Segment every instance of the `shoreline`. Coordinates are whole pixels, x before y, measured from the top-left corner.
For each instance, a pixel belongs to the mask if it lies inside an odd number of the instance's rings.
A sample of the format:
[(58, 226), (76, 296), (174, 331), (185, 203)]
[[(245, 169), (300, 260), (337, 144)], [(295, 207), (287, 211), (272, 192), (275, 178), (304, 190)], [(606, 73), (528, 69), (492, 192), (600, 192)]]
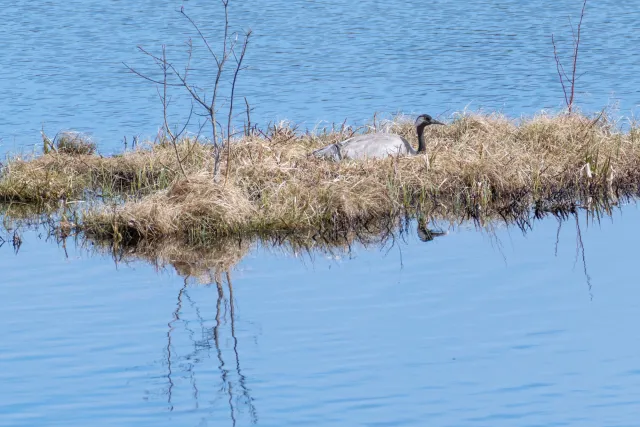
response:
[[(59, 211), (68, 228), (94, 238), (123, 244), (170, 239), (192, 244), (205, 244), (224, 236), (311, 233), (320, 235), (389, 228), (400, 219), (418, 218), (420, 222), (473, 220), (481, 223), (497, 218), (515, 222), (533, 212), (568, 213), (580, 206), (609, 209), (621, 198), (636, 197), (640, 188), (640, 128), (633, 123), (623, 132), (603, 115), (589, 117), (578, 114), (541, 115), (515, 120), (496, 114), (458, 113), (446, 126), (429, 127), (425, 132), (427, 153), (408, 157), (335, 162), (310, 157), (312, 150), (346, 139), (358, 131), (352, 128), (328, 129), (302, 133), (287, 125), (278, 125), (234, 139), (230, 151), (223, 150), (219, 180), (215, 183), (212, 173), (212, 145), (184, 138), (174, 146), (169, 142), (140, 144), (136, 149), (104, 158), (83, 146), (78, 148), (49, 141), (43, 155), (9, 157), (0, 174), (0, 202), (11, 205), (27, 205), (43, 212)], [(403, 118), (366, 127), (358, 132), (391, 132), (403, 136), (416, 147), (417, 137), (412, 122)]]

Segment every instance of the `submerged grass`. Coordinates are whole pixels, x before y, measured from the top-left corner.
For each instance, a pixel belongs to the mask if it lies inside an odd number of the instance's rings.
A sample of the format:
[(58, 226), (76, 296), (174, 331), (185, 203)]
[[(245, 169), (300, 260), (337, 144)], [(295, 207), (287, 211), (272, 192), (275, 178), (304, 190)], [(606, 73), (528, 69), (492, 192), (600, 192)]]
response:
[[(313, 232), (321, 235), (394, 223), (399, 216), (480, 220), (514, 216), (533, 206), (550, 210), (594, 202), (614, 203), (619, 197), (636, 195), (640, 184), (640, 130), (634, 123), (624, 132), (604, 115), (589, 117), (577, 114), (545, 115), (515, 120), (496, 114), (459, 114), (447, 126), (426, 128), (427, 154), (410, 157), (391, 157), (380, 160), (333, 162), (317, 159), (309, 155), (314, 149), (352, 136), (354, 129), (342, 127), (301, 134), (286, 124), (270, 127), (266, 132), (237, 139), (232, 145), (230, 161), (217, 183), (212, 178), (212, 151), (209, 145), (186, 138), (177, 146), (187, 177), (181, 175), (172, 145), (164, 144), (149, 145), (114, 157), (75, 153), (52, 152), (38, 157), (10, 159), (0, 175), (0, 201), (47, 204), (97, 195), (119, 199), (117, 204), (93, 204), (82, 212), (82, 228), (88, 235), (122, 241), (173, 239), (195, 243), (208, 243), (223, 235)], [(415, 144), (417, 138), (411, 121), (400, 118), (380, 126), (367, 126), (365, 132), (385, 131), (400, 134)]]

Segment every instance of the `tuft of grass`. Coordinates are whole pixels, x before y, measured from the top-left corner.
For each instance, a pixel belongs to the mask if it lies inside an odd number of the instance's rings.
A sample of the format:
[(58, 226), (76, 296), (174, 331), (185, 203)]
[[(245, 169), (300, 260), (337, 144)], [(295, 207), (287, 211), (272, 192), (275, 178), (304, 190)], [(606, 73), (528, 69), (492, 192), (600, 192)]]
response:
[(303, 133), (285, 122), (233, 141), (230, 162), (223, 158), (222, 180), (214, 182), (211, 145), (183, 138), (176, 147), (187, 177), (181, 175), (173, 147), (166, 144), (147, 145), (118, 156), (72, 155), (56, 152), (29, 159), (11, 158), (0, 178), (0, 200), (53, 202), (61, 198), (86, 197), (89, 192), (117, 203), (92, 204), (83, 210), (81, 228), (89, 235), (124, 242), (170, 239), (205, 245), (223, 236), (268, 233), (301, 233), (334, 234), (347, 230), (365, 230), (376, 224), (392, 224), (400, 217), (489, 220), (493, 218), (518, 217), (528, 208), (546, 206), (549, 210), (572, 209), (578, 204), (597, 203), (614, 204), (619, 197), (636, 195), (640, 177), (640, 139), (636, 124), (623, 132), (603, 114), (591, 117), (574, 113), (554, 115), (544, 114), (514, 120), (499, 114), (462, 113), (454, 115), (449, 125), (426, 128), (427, 154), (335, 163), (309, 156), (313, 150), (352, 136), (356, 132), (394, 132), (417, 144), (413, 122), (402, 117), (356, 130), (343, 125)]
[(152, 240), (171, 236), (194, 243), (205, 243), (215, 236), (242, 232), (251, 221), (251, 216), (255, 213), (255, 209), (241, 189), (230, 184), (225, 187), (213, 184), (213, 177), (204, 171), (203, 173), (189, 176), (189, 180), (178, 179), (167, 189), (156, 192), (137, 201), (132, 201), (121, 206), (87, 211), (84, 215), (85, 230), (88, 234), (118, 241), (128, 241), (144, 239)]
[[(69, 154), (59, 150), (51, 150), (41, 156), (27, 155), (19, 155), (10, 157), (0, 173), (0, 201), (32, 203), (45, 205), (54, 204), (61, 200), (85, 199), (94, 196), (108, 199), (126, 196), (148, 194), (167, 187), (174, 181), (179, 172), (174, 149), (170, 144), (146, 144), (120, 155), (105, 157), (95, 154)], [(195, 173), (205, 167), (211, 156), (210, 146), (185, 139), (176, 147), (188, 172)]]
[(93, 155), (96, 151), (96, 144), (90, 140), (88, 136), (78, 132), (72, 131), (66, 131), (58, 134), (54, 144), (59, 153), (71, 155)]

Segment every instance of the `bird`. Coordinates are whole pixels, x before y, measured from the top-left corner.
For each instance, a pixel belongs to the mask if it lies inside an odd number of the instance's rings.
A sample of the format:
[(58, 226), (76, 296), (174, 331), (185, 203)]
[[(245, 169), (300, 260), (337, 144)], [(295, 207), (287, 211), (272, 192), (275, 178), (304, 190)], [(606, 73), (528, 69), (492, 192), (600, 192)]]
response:
[(423, 134), (425, 126), (437, 124), (444, 125), (444, 123), (437, 121), (427, 114), (420, 114), (415, 121), (416, 130), (418, 135), (418, 150), (416, 151), (406, 139), (396, 134), (390, 134), (378, 133), (358, 135), (337, 143), (332, 144), (312, 152), (312, 155), (316, 157), (338, 161), (345, 159), (386, 158), (391, 155), (407, 155), (411, 156), (426, 152), (426, 147)]

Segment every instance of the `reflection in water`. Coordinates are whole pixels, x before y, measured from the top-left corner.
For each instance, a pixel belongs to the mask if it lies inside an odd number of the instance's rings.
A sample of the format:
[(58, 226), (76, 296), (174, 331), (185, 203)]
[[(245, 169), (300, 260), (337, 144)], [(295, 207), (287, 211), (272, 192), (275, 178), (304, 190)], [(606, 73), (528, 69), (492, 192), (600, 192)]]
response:
[[(192, 388), (192, 396), (196, 409), (200, 408), (200, 399), (196, 375), (198, 366), (211, 358), (210, 350), (215, 349), (220, 379), (218, 393), (226, 395), (230, 418), (234, 427), (241, 407), (246, 408), (252, 424), (258, 423), (257, 412), (245, 376), (242, 372), (238, 338), (236, 334), (236, 317), (231, 276), (228, 271), (223, 273), (210, 271), (209, 281), (205, 285), (215, 285), (217, 296), (214, 327), (208, 326), (198, 306), (188, 293), (190, 276), (184, 276), (183, 285), (178, 292), (176, 306), (171, 320), (168, 325), (166, 351), (167, 383), (166, 393), (169, 412), (174, 410), (173, 396), (176, 385), (174, 377), (188, 377)], [(194, 349), (186, 355), (178, 357), (173, 345), (174, 334), (180, 332), (179, 325), (184, 328)], [(188, 320), (180, 318), (186, 300), (197, 317), (200, 339), (196, 339), (196, 332), (192, 329)], [(221, 339), (226, 325), (231, 336), (233, 356), (232, 361), (226, 360), (224, 345)], [(203, 276), (201, 271), (197, 281), (202, 282)]]
[[(9, 239), (11, 242), (15, 254), (19, 254), (18, 253), (22, 244), (22, 239), (20, 235), (17, 230), (14, 230), (12, 235)], [(6, 242), (7, 244), (7, 240), (1, 236), (0, 237), (0, 249)]]
[[(255, 425), (258, 421), (258, 412), (250, 387), (251, 381), (242, 370), (242, 340), (238, 338), (236, 303), (231, 273), (236, 265), (257, 245), (267, 249), (295, 256), (306, 255), (312, 260), (315, 255), (327, 255), (335, 258), (350, 255), (355, 245), (363, 247), (401, 248), (403, 242), (417, 230), (417, 238), (427, 243), (451, 229), (472, 224), (478, 229), (489, 234), (498, 242), (497, 231), (500, 227), (515, 227), (525, 234), (533, 230), (535, 222), (550, 217), (557, 218), (558, 224), (555, 239), (555, 252), (557, 256), (561, 229), (569, 223), (576, 228), (576, 248), (575, 263), (581, 262), (591, 297), (591, 280), (587, 267), (587, 259), (581, 226), (595, 224), (612, 214), (612, 208), (577, 208), (556, 210), (537, 206), (526, 215), (500, 221), (461, 221), (456, 223), (423, 218), (416, 220), (405, 219), (392, 227), (371, 227), (367, 229), (327, 235), (312, 234), (259, 236), (254, 239), (235, 237), (220, 240), (209, 246), (190, 246), (178, 241), (139, 242), (132, 246), (120, 246), (107, 242), (83, 240), (81, 236), (65, 232), (52, 217), (11, 216), (5, 211), (0, 244), (12, 242), (16, 251), (22, 242), (19, 236), (29, 227), (36, 227), (45, 239), (56, 241), (66, 253), (67, 238), (76, 239), (76, 244), (91, 253), (110, 255), (117, 264), (144, 260), (159, 270), (172, 266), (183, 279), (175, 297), (175, 306), (166, 325), (166, 341), (162, 345), (164, 357), (162, 395), (169, 411), (175, 411), (184, 401), (178, 399), (179, 390), (188, 384), (188, 396), (195, 409), (223, 404), (233, 425), (240, 421), (243, 414)], [(204, 287), (215, 293), (215, 305), (207, 311), (192, 295)], [(208, 375), (213, 370), (211, 365), (215, 365), (215, 389), (219, 399), (205, 399), (204, 388), (212, 386)]]
[(172, 377), (173, 376), (172, 367), (172, 332), (174, 329), (174, 325), (180, 318), (180, 311), (182, 307), (182, 298), (188, 282), (185, 279), (184, 285), (179, 291), (177, 299), (178, 301), (176, 309), (174, 312), (173, 319), (168, 323), (169, 329), (167, 333), (167, 345), (166, 349), (167, 355), (167, 367), (168, 371), (167, 378), (169, 383), (167, 391), (169, 407), (169, 411), (173, 411), (174, 407), (172, 403), (172, 399), (174, 384)]
[[(66, 209), (53, 215), (39, 215), (31, 211), (23, 211), (13, 206), (0, 205), (3, 228), (0, 233), (0, 246), (10, 240), (17, 253), (22, 243), (20, 236), (21, 230), (34, 227), (48, 240), (55, 240), (67, 254), (66, 241), (71, 238), (88, 251), (103, 255), (108, 253), (117, 264), (144, 260), (160, 270), (170, 266), (182, 277), (194, 279), (200, 283), (220, 285), (222, 278), (256, 246), (294, 256), (305, 254), (311, 257), (318, 254), (336, 258), (351, 254), (353, 246), (391, 248), (400, 241), (405, 243), (414, 228), (419, 241), (429, 242), (437, 237), (444, 236), (451, 230), (471, 224), (478, 230), (488, 233), (497, 244), (499, 251), (502, 247), (495, 232), (502, 227), (517, 227), (524, 235), (533, 230), (534, 223), (548, 217), (555, 217), (558, 221), (555, 249), (556, 255), (562, 224), (570, 220), (576, 227), (576, 263), (581, 260), (583, 273), (591, 290), (591, 279), (588, 273), (587, 261), (580, 223), (581, 211), (586, 225), (595, 224), (605, 217), (611, 217), (614, 208), (619, 207), (619, 199), (605, 199), (600, 203), (588, 203), (581, 205), (571, 202), (556, 204), (535, 203), (531, 210), (526, 204), (506, 207), (500, 216), (484, 219), (469, 212), (467, 217), (452, 217), (448, 215), (419, 215), (417, 220), (408, 217), (397, 218), (392, 222), (384, 221), (378, 224), (369, 224), (357, 230), (337, 231), (326, 231), (322, 234), (311, 232), (304, 234), (285, 233), (264, 235), (221, 238), (211, 245), (191, 245), (184, 241), (176, 240), (139, 241), (129, 245), (115, 244), (111, 241), (90, 240), (78, 233), (73, 233), (66, 218)], [(231, 295), (231, 281), (227, 280)]]
[[(578, 256), (581, 255), (584, 274), (586, 278), (589, 290), (590, 298), (593, 299), (591, 279), (588, 273), (587, 269), (587, 265), (584, 246), (582, 238), (582, 234), (580, 225), (579, 220), (577, 215), (573, 215), (575, 220), (576, 232), (576, 255), (574, 264), (574, 268), (578, 260)], [(559, 220), (558, 229), (559, 234), (562, 222)], [(556, 244), (555, 254), (557, 255), (557, 243)], [(556, 237), (556, 243), (558, 240), (558, 233)]]

